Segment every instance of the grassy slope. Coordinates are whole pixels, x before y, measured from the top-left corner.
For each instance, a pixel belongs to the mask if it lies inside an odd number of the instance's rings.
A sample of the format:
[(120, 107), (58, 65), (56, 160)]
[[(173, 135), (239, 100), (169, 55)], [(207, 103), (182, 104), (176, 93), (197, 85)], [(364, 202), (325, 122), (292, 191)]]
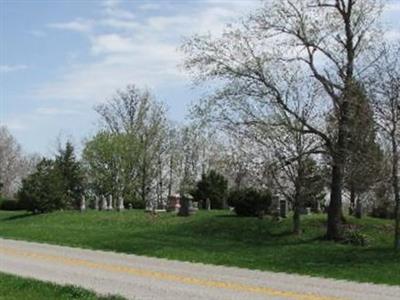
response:
[(0, 273), (0, 300), (21, 300), (19, 299), (30, 300), (55, 299), (62, 300), (78, 299), (87, 300), (123, 300), (123, 298), (111, 296), (109, 297), (101, 297), (87, 290), (71, 286), (62, 286), (30, 279), (23, 278), (11, 275)]
[(34, 216), (18, 212), (0, 212), (0, 236), (4, 237), (99, 249), (197, 262), (235, 266), (257, 269), (290, 272), (319, 276), (400, 285), (400, 255), (396, 255), (391, 249), (392, 245), (393, 226), (391, 222), (377, 219), (367, 218), (360, 220), (349, 218), (352, 223), (357, 223), (372, 240), (369, 247), (359, 247), (337, 244), (321, 240), (325, 230), (324, 225), (325, 215), (304, 217), (305, 234), (301, 237), (295, 237), (290, 234), (291, 219), (277, 223), (268, 219), (260, 220), (253, 218), (238, 218), (227, 212), (201, 212), (192, 217), (186, 218), (177, 217), (171, 214), (163, 214), (157, 217), (152, 217), (142, 211), (110, 212), (96, 212), (92, 211), (83, 214), (76, 212), (63, 212)]

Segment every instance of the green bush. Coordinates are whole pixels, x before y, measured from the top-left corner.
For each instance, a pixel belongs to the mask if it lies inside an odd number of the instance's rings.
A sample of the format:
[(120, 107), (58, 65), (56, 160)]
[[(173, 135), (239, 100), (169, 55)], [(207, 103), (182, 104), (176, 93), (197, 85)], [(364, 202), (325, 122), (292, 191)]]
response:
[(343, 238), (342, 243), (344, 244), (348, 244), (358, 246), (366, 246), (369, 244), (369, 240), (367, 236), (360, 231), (355, 225), (346, 225), (342, 227), (343, 233)]
[(206, 174), (203, 174), (201, 180), (197, 182), (195, 190), (191, 193), (193, 196), (195, 201), (202, 203), (203, 208), (206, 208), (206, 199), (210, 199), (211, 209), (221, 209), (226, 208), (226, 200), (228, 192), (228, 183), (224, 176), (220, 174), (213, 170), (212, 170)]
[(381, 205), (382, 206), (374, 207), (371, 213), (370, 214), (372, 217), (384, 219), (394, 219), (394, 210), (387, 206)]
[(135, 195), (130, 194), (126, 193), (126, 194), (124, 197), (124, 204), (125, 208), (129, 208), (130, 207), (134, 209), (144, 209), (146, 206), (145, 202), (141, 199), (139, 197), (135, 197)]
[(234, 207), (235, 213), (239, 216), (256, 216), (261, 217), (267, 213), (272, 201), (272, 197), (271, 193), (267, 190), (262, 191), (252, 188), (245, 188), (247, 189), (233, 190), (229, 193), (228, 200), (228, 205)]
[(5, 199), (0, 199), (0, 210), (14, 211), (23, 209), (20, 204), (17, 200)]

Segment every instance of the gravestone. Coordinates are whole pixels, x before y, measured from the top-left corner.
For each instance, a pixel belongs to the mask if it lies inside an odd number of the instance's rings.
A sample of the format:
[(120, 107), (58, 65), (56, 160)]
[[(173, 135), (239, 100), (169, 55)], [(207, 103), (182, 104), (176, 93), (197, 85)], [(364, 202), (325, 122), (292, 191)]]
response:
[(211, 203), (209, 198), (207, 198), (206, 201), (206, 208), (207, 210), (211, 210)]
[(285, 218), (287, 217), (288, 209), (288, 205), (286, 200), (280, 200), (279, 205), (280, 203), (279, 210), (280, 214), (279, 215), (280, 217)]
[(170, 211), (179, 212), (181, 205), (181, 198), (179, 194), (173, 194), (175, 195), (170, 195), (168, 198), (167, 211)]
[(86, 209), (86, 200), (84, 194), (81, 199), (80, 210), (82, 212), (84, 212)]
[(118, 211), (123, 211), (124, 209), (124, 200), (122, 196), (121, 196), (117, 199), (119, 199), (118, 204)]
[(129, 210), (133, 208), (133, 206), (131, 202), (130, 204), (129, 202), (128, 207)]
[(99, 210), (99, 199), (97, 195), (96, 194), (94, 201), (94, 208), (95, 210)]
[(183, 197), (179, 200), (181, 200), (180, 206), (178, 214), (178, 216), (184, 216), (186, 217), (190, 215), (189, 208), (189, 202), (190, 200), (184, 197)]
[(107, 210), (107, 206), (108, 208), (106, 198), (103, 194), (101, 197), (102, 201), (101, 210)]
[(192, 210), (194, 211), (198, 211), (199, 209), (199, 203), (197, 202), (193, 202), (192, 205)]
[(108, 210), (113, 210), (113, 199), (112, 195), (109, 195)]
[(321, 213), (321, 205), (320, 201), (317, 201), (317, 205), (315, 211), (317, 213)]

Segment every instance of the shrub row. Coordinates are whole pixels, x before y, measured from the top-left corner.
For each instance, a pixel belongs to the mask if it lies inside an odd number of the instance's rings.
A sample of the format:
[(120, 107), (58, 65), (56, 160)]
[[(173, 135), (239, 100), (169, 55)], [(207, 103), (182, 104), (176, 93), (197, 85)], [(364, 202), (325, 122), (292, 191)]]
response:
[(9, 211), (22, 210), (24, 209), (20, 203), (20, 202), (16, 200), (8, 199), (1, 198), (0, 201), (0, 210), (5, 210)]
[(235, 213), (240, 216), (254, 216), (261, 217), (265, 214), (267, 214), (272, 201), (272, 197), (271, 193), (267, 190), (263, 190), (263, 191), (252, 188), (247, 188), (238, 190), (233, 190), (229, 193), (228, 200), (228, 205), (234, 208)]

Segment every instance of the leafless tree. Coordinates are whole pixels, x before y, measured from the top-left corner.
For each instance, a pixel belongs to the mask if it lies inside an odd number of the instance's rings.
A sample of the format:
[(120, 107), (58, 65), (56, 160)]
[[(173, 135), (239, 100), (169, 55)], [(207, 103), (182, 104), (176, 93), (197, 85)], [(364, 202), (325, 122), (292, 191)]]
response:
[[(213, 107), (222, 107), (228, 105), (231, 109), (226, 113), (222, 113), (224, 118), (231, 119), (238, 116), (245, 110), (250, 114), (259, 110), (266, 110), (272, 106), (283, 110), (303, 126), (302, 133), (315, 135), (324, 143), (331, 159), (331, 199), (328, 211), (327, 239), (337, 240), (341, 238), (342, 196), (343, 182), (349, 127), (348, 107), (351, 100), (349, 96), (354, 88), (354, 83), (360, 80), (364, 72), (370, 65), (366, 59), (366, 55), (376, 40), (376, 24), (381, 8), (379, 1), (371, 0), (284, 0), (280, 1), (266, 1), (264, 5), (238, 26), (228, 28), (220, 38), (213, 38), (209, 36), (195, 36), (185, 42), (183, 49), (187, 56), (185, 66), (199, 83), (213, 79), (219, 81), (211, 103)], [(337, 121), (337, 135), (332, 139), (314, 118), (307, 119), (297, 113), (289, 99), (293, 86), (299, 84), (299, 77), (305, 85), (310, 81), (316, 83), (321, 92), (318, 107), (320, 112), (332, 112)]]
[(14, 137), (10, 133), (6, 127), (2, 126), (0, 128), (0, 183), (3, 185), (0, 188), (0, 192), (7, 197), (12, 197), (18, 187), (18, 185), (24, 176), (25, 176), (30, 172), (30, 168), (29, 159), (24, 157), (20, 146)]

